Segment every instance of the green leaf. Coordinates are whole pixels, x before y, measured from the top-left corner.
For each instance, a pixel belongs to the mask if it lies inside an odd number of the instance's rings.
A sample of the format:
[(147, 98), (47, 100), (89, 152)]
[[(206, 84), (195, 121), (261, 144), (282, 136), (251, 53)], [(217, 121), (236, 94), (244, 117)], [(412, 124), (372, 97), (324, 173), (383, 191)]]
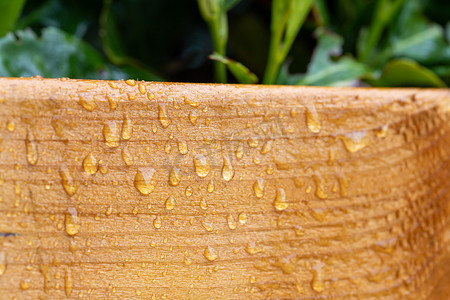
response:
[(100, 34), (102, 41), (103, 50), (110, 61), (116, 65), (120, 66), (125, 69), (133, 78), (137, 78), (143, 80), (156, 81), (160, 81), (162, 80), (161, 76), (157, 75), (155, 71), (152, 70), (136, 59), (129, 57), (126, 53), (123, 42), (120, 38), (119, 32), (118, 32), (115, 20), (111, 10), (111, 0), (106, 0), (100, 17)]
[(253, 73), (246, 67), (240, 63), (225, 57), (217, 53), (215, 53), (211, 55), (210, 54), (209, 58), (216, 61), (220, 62), (226, 65), (231, 73), (235, 76), (238, 81), (243, 84), (253, 84), (257, 82), (258, 82), (258, 80), (257, 76)]
[(0, 0), (0, 37), (4, 36), (8, 32), (13, 29), (15, 23), (22, 10), (24, 3), (25, 5), (25, 0)]
[(227, 11), (231, 9), (240, 2), (243, 0), (226, 0), (225, 3), (225, 7)]
[(0, 39), (0, 76), (17, 77), (26, 77), (38, 75), (51, 78), (66, 77), (88, 79), (113, 79), (128, 78), (126, 74), (106, 63), (98, 52), (90, 46), (74, 36), (69, 35), (55, 28), (50, 27), (43, 29), (41, 38), (30, 30), (18, 31), (15, 34), (11, 33)]
[(386, 65), (379, 79), (368, 79), (367, 82), (373, 86), (394, 87), (446, 87), (446, 84), (435, 74), (430, 70), (409, 59), (394, 59)]
[(368, 72), (368, 68), (350, 57), (342, 57), (336, 60), (332, 60), (333, 56), (341, 55), (342, 50), (343, 38), (333, 33), (326, 32), (321, 28), (316, 33), (318, 36), (318, 42), (307, 71), (296, 83), (298, 85), (335, 86), (343, 86), (354, 85), (364, 75)]

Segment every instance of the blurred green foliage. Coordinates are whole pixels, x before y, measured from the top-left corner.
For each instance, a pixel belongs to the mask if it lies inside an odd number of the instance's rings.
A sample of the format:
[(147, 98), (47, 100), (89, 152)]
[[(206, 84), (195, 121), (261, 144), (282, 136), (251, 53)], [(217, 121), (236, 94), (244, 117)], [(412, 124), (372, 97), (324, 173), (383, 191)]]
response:
[(260, 78), (267, 84), (286, 84), (344, 86), (405, 86), (444, 87), (450, 85), (450, 1), (442, 0), (208, 0), (89, 0), (30, 0), (22, 7), (24, 1), (0, 0), (0, 76), (34, 76), (108, 79), (135, 78), (141, 80), (159, 80), (189, 82), (232, 82), (253, 83)]

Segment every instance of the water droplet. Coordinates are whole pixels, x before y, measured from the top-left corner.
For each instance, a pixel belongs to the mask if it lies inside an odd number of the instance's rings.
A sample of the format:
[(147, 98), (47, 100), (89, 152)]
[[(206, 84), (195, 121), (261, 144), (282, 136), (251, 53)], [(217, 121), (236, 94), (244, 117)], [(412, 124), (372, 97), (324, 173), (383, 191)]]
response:
[(122, 149), (122, 156), (124, 163), (128, 166), (129, 166), (133, 165), (134, 161), (133, 157), (129, 151), (127, 146)]
[(197, 175), (202, 178), (206, 177), (209, 173), (211, 169), (210, 163), (209, 162), (205, 156), (201, 154), (198, 154), (194, 156), (194, 164)]
[(89, 99), (87, 100), (80, 96), (79, 104), (85, 109), (90, 112), (91, 112), (95, 109), (96, 105), (93, 99)]
[(293, 227), (295, 228), (294, 229), (295, 235), (299, 237), (304, 236), (305, 233), (303, 227), (298, 225), (297, 225)]
[(251, 242), (246, 245), (245, 250), (248, 254), (253, 255), (263, 251), (263, 248), (261, 246), (257, 245), (253, 242)]
[(192, 196), (193, 192), (193, 190), (191, 186), (187, 186), (185, 190), (185, 195), (189, 197)]
[(315, 175), (314, 174), (314, 178), (316, 185), (316, 189), (315, 194), (318, 198), (322, 199), (326, 199), (328, 196), (325, 192), (323, 186), (323, 184), (322, 180), (319, 176)]
[(253, 190), (257, 198), (262, 198), (264, 195), (264, 180), (262, 178), (258, 178), (253, 185)]
[(239, 142), (236, 150), (236, 156), (237, 160), (243, 159), (242, 158), (244, 154), (244, 150), (243, 143), (241, 142)]
[(188, 97), (184, 97), (184, 99), (185, 103), (193, 107), (198, 107), (200, 105), (200, 101), (198, 99), (192, 98), (192, 99)]
[(229, 156), (224, 156), (223, 159), (224, 164), (222, 170), (222, 177), (225, 179), (223, 180), (230, 181), (234, 176), (234, 170)]
[(202, 225), (205, 229), (206, 230), (209, 232), (213, 231), (214, 228), (213, 227), (211, 223), (204, 220), (202, 220), (201, 223)]
[(4, 251), (0, 251), (0, 275), (3, 275), (6, 271), (7, 265), (5, 252)]
[(246, 213), (243, 212), (238, 215), (238, 219), (241, 224), (246, 224), (248, 220), (248, 217)]
[(188, 153), (188, 147), (186, 142), (182, 140), (179, 140), (178, 143), (178, 148), (180, 153), (184, 155)]
[(164, 128), (167, 128), (169, 126), (170, 122), (170, 120), (167, 113), (166, 106), (165, 104), (159, 104), (158, 117), (161, 124)]
[(281, 211), (285, 210), (288, 206), (288, 204), (286, 201), (286, 197), (284, 189), (280, 188), (278, 188), (276, 194), (275, 201), (274, 199), (273, 205), (276, 210)]
[(138, 86), (139, 92), (144, 95), (147, 91), (146, 92), (146, 87), (143, 83), (139, 83)]
[(84, 158), (83, 163), (83, 167), (85, 172), (89, 174), (95, 174), (98, 170), (98, 163), (96, 159), (91, 152)]
[(355, 132), (349, 133), (342, 137), (342, 140), (346, 149), (350, 152), (353, 153), (358, 151), (362, 149), (368, 145), (369, 144), (369, 140), (367, 136), (366, 135), (366, 131), (358, 131), (360, 132)]
[(261, 150), (261, 154), (266, 154), (271, 151), (273, 142), (273, 140), (268, 140), (268, 142), (267, 140), (263, 146), (262, 146)]
[(73, 236), (77, 234), (81, 226), (79, 218), (77, 215), (77, 210), (73, 207), (69, 207), (68, 209), (68, 213), (65, 214), (65, 229), (67, 234), (71, 236)]
[(111, 215), (113, 210), (112, 206), (109, 206), (106, 211), (105, 214), (106, 216), (110, 216)]
[(184, 259), (185, 266), (186, 265), (191, 265), (192, 263), (192, 259), (191, 259), (187, 257)]
[(118, 147), (120, 139), (119, 135), (117, 123), (112, 121), (106, 121), (104, 125), (103, 130), (103, 134), (107, 146), (112, 148), (114, 147)]
[(207, 190), (210, 194), (211, 193), (213, 192), (215, 187), (214, 186), (214, 181), (211, 179), (208, 183), (207, 188)]
[(237, 224), (234, 218), (231, 214), (229, 214), (226, 216), (228, 227), (232, 230), (236, 229), (237, 225)]
[(168, 197), (165, 203), (165, 206), (167, 210), (173, 210), (175, 206), (175, 201), (173, 197), (169, 197), (169, 199)]
[(108, 95), (105, 96), (108, 101), (110, 106), (110, 110), (112, 111), (116, 109), (118, 106), (119, 100)]
[(173, 167), (169, 173), (169, 184), (172, 186), (176, 186), (180, 183), (181, 177), (181, 172), (179, 168), (175, 166), (176, 167)]
[(257, 139), (253, 137), (250, 137), (247, 141), (247, 142), (250, 147), (254, 148), (258, 147), (259, 143)]
[(27, 290), (31, 287), (31, 283), (29, 279), (25, 279), (21, 281), (20, 284), (20, 288), (23, 290)]
[(29, 130), (28, 129), (25, 142), (26, 146), (26, 154), (28, 162), (32, 165), (34, 165), (37, 163), (38, 157), (38, 153), (37, 144), (35, 143), (33, 135), (31, 131)]
[(337, 177), (339, 185), (340, 196), (342, 197), (346, 197), (348, 194), (347, 190), (348, 188), (348, 183), (344, 176), (340, 174)]
[(313, 278), (311, 284), (312, 289), (319, 293), (323, 292), (325, 288), (325, 285), (322, 278), (322, 264), (318, 264), (320, 265), (316, 265), (313, 270)]
[(77, 191), (78, 187), (74, 182), (74, 181), (67, 167), (66, 166), (62, 166), (60, 172), (61, 179), (63, 187), (66, 192), (69, 196), (73, 196)]
[(131, 119), (126, 115), (125, 114), (122, 126), (122, 139), (125, 140), (129, 140), (132, 136), (133, 129), (133, 125)]
[(318, 114), (313, 104), (309, 104), (306, 108), (305, 114), (307, 126), (311, 132), (315, 133), (319, 133), (321, 130), (321, 122)]
[(204, 210), (208, 209), (207, 208), (207, 203), (205, 199), (206, 198), (201, 198), (200, 203), (200, 207)]
[(189, 119), (193, 126), (194, 125), (195, 125), (199, 116), (198, 112), (195, 110), (194, 110), (190, 112), (188, 118), (189, 116)]
[(15, 130), (16, 126), (14, 122), (8, 122), (7, 125), (7, 130), (11, 132), (13, 132)]
[(388, 128), (389, 128), (389, 124), (385, 124), (387, 125), (383, 125), (382, 127), (375, 131), (376, 136), (380, 138), (383, 138), (387, 136)]
[(134, 185), (139, 192), (144, 195), (147, 195), (153, 191), (155, 187), (157, 182), (156, 177), (156, 171), (154, 168), (148, 167), (142, 167), (137, 170), (135, 177), (134, 184)]
[(136, 85), (136, 81), (132, 79), (129, 79), (125, 81), (126, 84), (130, 86), (135, 86)]
[(207, 246), (204, 251), (204, 257), (210, 261), (213, 261), (217, 259), (218, 257), (218, 251), (211, 247), (212, 246)]
[(171, 150), (171, 148), (170, 141), (167, 141), (164, 147), (164, 149), (165, 153), (169, 154)]
[(157, 229), (160, 229), (162, 226), (161, 218), (158, 216), (157, 215), (153, 222), (153, 226)]
[(68, 297), (70, 297), (72, 293), (73, 287), (72, 278), (71, 274), (70, 269), (66, 269), (65, 275), (64, 278), (64, 283), (65, 295)]

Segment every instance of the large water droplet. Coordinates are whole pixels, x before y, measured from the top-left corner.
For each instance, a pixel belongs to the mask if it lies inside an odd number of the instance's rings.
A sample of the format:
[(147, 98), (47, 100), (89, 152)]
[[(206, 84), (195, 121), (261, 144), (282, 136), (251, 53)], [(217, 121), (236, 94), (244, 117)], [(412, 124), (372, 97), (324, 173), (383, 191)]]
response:
[(104, 123), (103, 131), (103, 135), (107, 146), (112, 148), (114, 147), (118, 147), (120, 139), (119, 134), (119, 130), (116, 122), (112, 121), (108, 121)]
[(68, 208), (68, 212), (69, 213), (65, 214), (65, 229), (68, 235), (73, 236), (78, 233), (79, 230), (81, 226), (80, 221), (75, 208), (74, 207), (70, 207)]
[(358, 131), (360, 132), (355, 132), (349, 133), (342, 137), (342, 140), (346, 149), (350, 152), (353, 153), (358, 151), (362, 149), (368, 145), (369, 144), (369, 140), (367, 136), (366, 135), (366, 131)]
[(133, 125), (131, 119), (126, 115), (125, 114), (122, 126), (122, 133), (121, 133), (123, 141), (124, 140), (129, 140), (132, 136), (133, 129)]
[(38, 157), (38, 152), (37, 145), (35, 142), (34, 137), (31, 131), (29, 130), (28, 129), (25, 142), (26, 146), (26, 152), (27, 160), (31, 165), (35, 165), (37, 163)]
[(91, 174), (95, 174), (98, 170), (98, 164), (97, 159), (92, 155), (94, 154), (90, 153), (84, 158), (83, 163), (83, 168), (86, 173)]
[(153, 226), (157, 229), (160, 229), (162, 226), (162, 222), (160, 216), (156, 216), (156, 217), (153, 222)]
[(276, 194), (275, 201), (274, 199), (273, 205), (276, 210), (281, 211), (285, 210), (288, 206), (288, 204), (286, 200), (286, 197), (284, 189), (280, 188), (278, 188)]
[(169, 197), (169, 199), (168, 197), (165, 203), (165, 206), (167, 210), (173, 210), (175, 206), (175, 201), (173, 197)]
[(189, 113), (189, 119), (193, 126), (194, 125), (195, 125), (199, 116), (198, 112), (195, 110), (194, 110)]
[(168, 127), (170, 123), (170, 119), (169, 119), (165, 104), (159, 104), (158, 109), (158, 117), (161, 124), (164, 128), (166, 128)]
[(237, 160), (243, 159), (242, 158), (244, 154), (244, 147), (242, 142), (239, 142), (236, 150), (236, 156)]
[(322, 264), (318, 264), (320, 265), (316, 265), (313, 270), (313, 278), (311, 284), (312, 289), (319, 293), (323, 292), (325, 288), (325, 285), (322, 278)]
[(237, 225), (237, 224), (234, 218), (231, 214), (228, 214), (226, 218), (227, 220), (228, 227), (232, 230), (236, 229)]
[(207, 246), (204, 251), (204, 257), (210, 261), (213, 261), (217, 259), (218, 257), (218, 251), (211, 247), (212, 246)]
[(321, 130), (321, 123), (320, 118), (313, 104), (308, 104), (305, 111), (306, 122), (307, 126), (311, 132), (315, 133), (319, 133)]
[(251, 138), (248, 138), (247, 142), (250, 147), (254, 148), (258, 147), (259, 143), (258, 139), (253, 137), (249, 137)]
[(63, 187), (65, 191), (69, 196), (73, 196), (77, 191), (78, 187), (78, 185), (76, 185), (67, 167), (63, 165), (61, 168), (60, 172), (61, 180)]
[(262, 198), (264, 195), (264, 180), (262, 178), (258, 178), (253, 185), (253, 190), (257, 198)]
[(238, 217), (239, 223), (244, 224), (246, 224), (248, 220), (248, 217), (246, 213), (243, 212), (239, 214)]
[(326, 199), (328, 196), (324, 190), (322, 179), (319, 176), (315, 175), (314, 174), (314, 178), (316, 185), (316, 190), (315, 194), (318, 198), (322, 199)]
[(96, 105), (93, 99), (84, 99), (81, 95), (80, 97), (79, 104), (85, 109), (90, 112), (91, 112), (95, 109)]
[(263, 146), (262, 145), (261, 152), (262, 154), (266, 154), (271, 151), (273, 142), (273, 140), (268, 140), (268, 142), (267, 140)]
[(207, 190), (210, 194), (211, 193), (213, 192), (215, 187), (214, 186), (214, 181), (211, 179), (208, 183), (207, 188)]
[(183, 155), (187, 154), (188, 152), (188, 147), (186, 142), (182, 140), (179, 140), (178, 142), (178, 146), (179, 152)]
[(130, 152), (127, 146), (122, 149), (122, 156), (124, 163), (128, 166), (129, 166), (133, 165), (134, 161), (133, 157)]
[(209, 173), (211, 169), (211, 166), (209, 162), (205, 156), (201, 154), (196, 154), (198, 155), (195, 155), (193, 160), (194, 162), (195, 169), (198, 176), (203, 178), (207, 176)]
[(223, 158), (223, 162), (224, 164), (222, 170), (222, 176), (226, 181), (230, 181), (234, 176), (234, 172), (235, 173), (229, 156), (224, 156)]
[(172, 186), (176, 186), (180, 183), (181, 177), (181, 172), (179, 168), (175, 166), (174, 166), (169, 173), (169, 184)]
[(214, 228), (213, 227), (211, 223), (207, 221), (203, 220), (201, 222), (202, 225), (205, 229), (206, 230), (209, 232), (213, 231)]
[(147, 195), (153, 191), (156, 185), (157, 181), (156, 171), (154, 168), (148, 167), (142, 167), (137, 170), (135, 177), (134, 184), (134, 185), (139, 192), (144, 195)]

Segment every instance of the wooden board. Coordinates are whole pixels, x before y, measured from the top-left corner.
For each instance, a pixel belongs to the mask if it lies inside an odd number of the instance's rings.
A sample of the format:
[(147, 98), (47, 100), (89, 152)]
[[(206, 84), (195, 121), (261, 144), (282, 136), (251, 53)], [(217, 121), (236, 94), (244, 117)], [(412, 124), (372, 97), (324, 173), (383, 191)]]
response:
[(373, 89), (157, 83), (128, 81), (93, 81), (36, 78), (26, 79), (2, 78), (0, 82), (0, 299), (112, 298), (179, 299), (428, 299), (446, 299), (449, 293), (450, 249), (450, 94), (449, 89)]

